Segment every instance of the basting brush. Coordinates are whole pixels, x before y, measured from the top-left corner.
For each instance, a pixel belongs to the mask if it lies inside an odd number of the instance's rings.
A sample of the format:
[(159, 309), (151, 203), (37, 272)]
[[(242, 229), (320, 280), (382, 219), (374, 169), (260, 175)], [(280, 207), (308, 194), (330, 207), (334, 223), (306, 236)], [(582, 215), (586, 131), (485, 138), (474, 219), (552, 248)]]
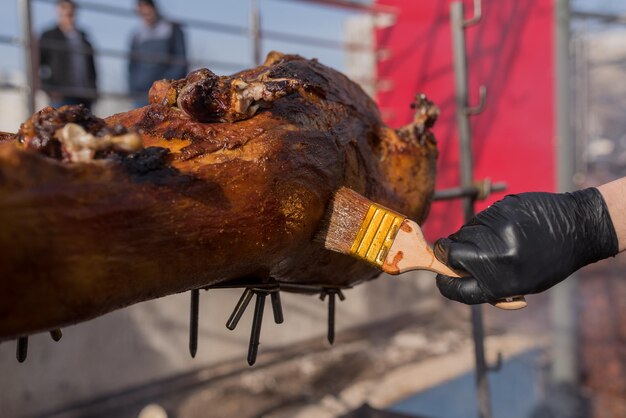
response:
[[(462, 274), (453, 270), (438, 260), (428, 245), (418, 224), (404, 216), (375, 203), (346, 187), (341, 187), (335, 194), (327, 209), (322, 228), (316, 235), (315, 240), (323, 244), (326, 249), (345, 254), (361, 259), (389, 274), (396, 275), (413, 270), (427, 270), (453, 277), (462, 277)], [(501, 309), (512, 310), (524, 308), (527, 304), (523, 295), (500, 300), (491, 304)]]

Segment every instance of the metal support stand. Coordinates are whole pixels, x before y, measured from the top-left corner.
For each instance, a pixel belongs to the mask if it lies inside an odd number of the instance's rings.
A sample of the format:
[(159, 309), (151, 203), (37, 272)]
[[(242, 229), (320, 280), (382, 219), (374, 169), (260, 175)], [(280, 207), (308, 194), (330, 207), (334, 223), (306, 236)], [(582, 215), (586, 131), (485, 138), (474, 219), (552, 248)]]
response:
[(272, 306), (274, 320), (276, 324), (280, 324), (284, 322), (282, 307), (279, 293), (280, 289), (278, 285), (272, 287), (260, 288), (246, 287), (227, 322), (226, 327), (230, 330), (234, 330), (239, 322), (248, 305), (251, 301), (253, 296), (256, 295), (256, 299), (250, 338), (248, 352), (247, 361), (250, 366), (254, 365), (257, 357), (264, 310), (266, 297), (270, 295)]
[[(18, 362), (22, 363), (26, 360), (28, 353), (29, 336), (25, 336), (17, 339), (16, 353), (16, 357)], [(52, 339), (56, 342), (60, 341), (63, 335), (61, 329), (54, 329), (49, 332)]]
[(262, 292), (256, 292), (256, 300), (254, 313), (247, 359), (249, 365), (251, 366), (255, 363), (258, 352), (258, 348), (260, 341), (260, 335), (266, 297), (268, 293)]
[(28, 344), (29, 340), (28, 336), (24, 337), (20, 337), (17, 341), (16, 356), (18, 362), (22, 363), (26, 360), (28, 352)]
[(335, 322), (336, 300), (335, 296), (338, 296), (341, 301), (345, 301), (345, 297), (340, 289), (336, 288), (324, 288), (320, 294), (320, 298), (323, 302), (327, 295), (329, 299), (328, 306), (328, 324), (327, 339), (332, 346), (334, 344), (335, 330)]
[(281, 324), (284, 322), (284, 318), (282, 308), (282, 303), (280, 297), (280, 291), (270, 292), (271, 303), (273, 312), (274, 320), (276, 324)]
[[(464, 15), (464, 2), (455, 2), (451, 4), (451, 22), (453, 46), (456, 95), (456, 112), (459, 135), (460, 155), (460, 173), (461, 187), (458, 194), (463, 196), (463, 206), (464, 218), (467, 223), (475, 214), (475, 201), (478, 196), (477, 186), (474, 182), (472, 140), (471, 136), (470, 117), (480, 114), (485, 109), (487, 94), (486, 86), (481, 86), (479, 90), (479, 105), (470, 107), (468, 96), (468, 75), (466, 51), (465, 31), (467, 27), (477, 24), (482, 18), (481, 0), (474, 0), (474, 17), (466, 21)], [(479, 418), (492, 418), (489, 384), (488, 379), (488, 372), (497, 368), (499, 364), (494, 367), (488, 365), (485, 356), (483, 315), (481, 305), (476, 305), (471, 308), (472, 333), (475, 351), (477, 400)]]
[(56, 342), (60, 341), (63, 335), (61, 329), (55, 329), (50, 331), (50, 335), (52, 339)]
[(190, 312), (190, 318), (189, 341), (189, 349), (191, 357), (194, 358), (197, 352), (198, 342), (199, 311), (199, 289), (191, 289)]

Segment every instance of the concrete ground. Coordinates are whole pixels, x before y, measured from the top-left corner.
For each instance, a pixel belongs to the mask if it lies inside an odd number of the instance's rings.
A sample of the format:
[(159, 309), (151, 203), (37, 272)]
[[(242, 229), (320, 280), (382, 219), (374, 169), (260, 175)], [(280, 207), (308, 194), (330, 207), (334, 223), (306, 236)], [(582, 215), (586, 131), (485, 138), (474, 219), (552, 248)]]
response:
[[(253, 307), (249, 307), (235, 331), (226, 330), (225, 323), (241, 293), (238, 289), (201, 291), (199, 345), (197, 357), (193, 360), (188, 353), (189, 294), (181, 294), (138, 304), (65, 329), (63, 339), (55, 344), (46, 332), (30, 337), (28, 359), (21, 365), (15, 359), (15, 341), (0, 342), (0, 418), (50, 416), (55, 411), (63, 411), (74, 406), (124, 393), (183, 375), (226, 365), (231, 369), (248, 370), (246, 359)], [(399, 278), (387, 276), (345, 291), (346, 301), (337, 303), (337, 334), (339, 338), (343, 330), (411, 312), (431, 309), (443, 300), (437, 296), (432, 273), (423, 273)], [(288, 347), (313, 339), (326, 347), (327, 305), (316, 296), (282, 293), (285, 324), (273, 324), (269, 300), (266, 306), (258, 360), (258, 365), (267, 361), (270, 351)]]
[[(193, 361), (187, 351), (188, 295), (180, 295), (138, 305), (65, 330), (64, 338), (56, 344), (46, 335), (33, 336), (26, 364), (15, 362), (15, 342), (0, 343), (0, 416), (39, 418), (108, 417), (135, 418), (149, 404), (159, 405), (170, 418), (223, 417), (317, 418), (371, 416), (385, 410), (401, 415), (448, 418), (472, 416), (475, 401), (473, 387), (473, 351), (467, 306), (444, 302), (435, 291), (431, 276), (418, 276), (409, 280), (381, 279), (346, 292), (347, 300), (338, 304), (336, 343), (331, 348), (325, 340), (327, 306), (314, 296), (283, 295), (286, 324), (274, 325), (267, 306), (258, 362), (252, 369), (245, 363), (251, 312), (247, 312), (236, 331), (226, 331), (224, 324), (240, 292), (227, 290), (202, 292), (199, 353)], [(626, 416), (626, 326), (626, 282), (622, 279), (626, 258), (621, 256), (582, 270), (579, 291), (582, 387), (574, 388), (574, 398), (585, 397), (584, 417), (610, 418)], [(550, 361), (549, 294), (528, 296), (529, 308), (518, 312), (501, 311), (489, 306), (484, 308), (487, 330), (486, 350), (492, 363), (499, 351), (506, 359), (502, 371), (491, 376), (494, 417), (556, 417), (563, 408), (546, 382)], [(160, 418), (157, 414), (140, 418)]]
[[(543, 400), (545, 373), (544, 367), (545, 357), (544, 347), (539, 346), (512, 356), (510, 350), (500, 369), (489, 375), (492, 413), (494, 417), (519, 418), (530, 418), (539, 408)], [(475, 388), (475, 377), (474, 372), (470, 371), (421, 391), (391, 406), (390, 410), (395, 412), (432, 417), (459, 418), (475, 418), (479, 417)], [(514, 336), (508, 336), (500, 341), (491, 343), (496, 346), (506, 341), (514, 341)], [(452, 394), (454, 401), (450, 402)]]
[[(367, 404), (379, 410), (389, 409), (407, 397), (450, 382), (473, 371), (473, 347), (467, 322), (453, 310), (425, 307), (417, 312), (390, 318), (339, 332), (334, 348), (318, 337), (288, 347), (265, 351), (258, 364), (252, 368), (242, 365), (242, 360), (234, 360), (130, 387), (33, 416), (52, 418), (87, 417), (136, 417), (147, 405), (158, 405), (171, 417), (191, 418), (206, 417), (330, 418), (343, 416)], [(488, 358), (494, 362), (498, 351), (507, 359), (545, 347), (545, 339), (532, 335), (505, 333), (492, 329), (495, 334), (487, 338)], [(432, 400), (463, 406), (464, 400), (453, 392)], [(525, 383), (516, 374), (510, 381), (514, 388)], [(474, 399), (472, 389), (465, 391), (465, 398)], [(416, 409), (414, 416), (423, 416)]]

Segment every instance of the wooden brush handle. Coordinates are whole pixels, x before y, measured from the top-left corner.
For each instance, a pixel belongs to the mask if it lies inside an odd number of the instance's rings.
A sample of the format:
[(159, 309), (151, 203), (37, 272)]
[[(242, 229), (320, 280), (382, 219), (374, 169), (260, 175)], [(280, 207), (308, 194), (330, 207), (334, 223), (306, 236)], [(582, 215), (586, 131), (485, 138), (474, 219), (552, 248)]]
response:
[[(452, 277), (463, 277), (468, 275), (468, 273), (458, 272), (452, 269), (438, 260), (431, 249), (426, 242), (420, 227), (414, 222), (407, 219), (403, 222), (389, 251), (383, 266), (383, 270), (390, 274), (400, 274), (407, 271), (422, 269), (445, 275)], [(524, 296), (517, 296), (490, 303), (495, 307), (506, 310), (514, 310), (521, 309), (528, 306)]]

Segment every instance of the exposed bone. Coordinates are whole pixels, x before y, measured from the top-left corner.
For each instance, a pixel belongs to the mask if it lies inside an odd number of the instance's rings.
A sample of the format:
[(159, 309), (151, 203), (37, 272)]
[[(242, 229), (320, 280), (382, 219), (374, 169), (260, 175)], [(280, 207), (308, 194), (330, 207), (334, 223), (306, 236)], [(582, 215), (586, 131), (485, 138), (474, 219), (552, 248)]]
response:
[(285, 96), (297, 89), (301, 85), (297, 80), (282, 78), (280, 79), (272, 79), (247, 83), (241, 79), (237, 79), (233, 80), (232, 85), (234, 89), (231, 101), (234, 112), (243, 114), (249, 117), (253, 116), (260, 106), (260, 101), (270, 102)]
[(135, 152), (141, 150), (143, 146), (142, 138), (138, 134), (133, 132), (117, 136), (107, 135), (101, 137), (97, 137), (85, 131), (83, 127), (74, 123), (69, 123), (55, 132), (55, 136), (61, 143), (64, 149), (69, 156), (70, 162), (89, 162), (93, 160), (97, 151), (112, 149), (128, 152)]

